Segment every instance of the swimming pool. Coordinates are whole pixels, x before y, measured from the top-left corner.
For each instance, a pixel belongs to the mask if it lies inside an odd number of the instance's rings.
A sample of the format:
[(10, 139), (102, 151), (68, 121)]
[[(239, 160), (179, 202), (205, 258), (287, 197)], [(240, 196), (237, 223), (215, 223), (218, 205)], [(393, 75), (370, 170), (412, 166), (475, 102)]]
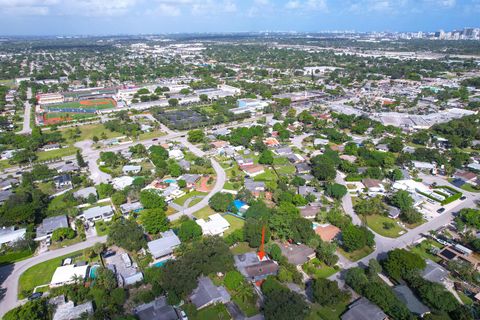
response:
[(155, 267), (162, 267), (170, 260), (163, 260), (158, 262), (157, 262), (154, 264), (152, 265)]
[(96, 270), (101, 266), (99, 265), (93, 265), (90, 269), (89, 277), (92, 279), (95, 279), (96, 277)]
[(233, 201), (234, 206), (238, 209), (236, 210), (240, 210), (240, 208), (242, 208), (245, 204), (246, 206), (246, 203), (238, 199), (237, 199)]
[(312, 222), (312, 228), (315, 230), (318, 226), (319, 228), (320, 224), (315, 222)]
[(178, 182), (175, 180), (177, 179), (166, 179), (162, 181), (165, 181), (163, 182), (170, 184)]

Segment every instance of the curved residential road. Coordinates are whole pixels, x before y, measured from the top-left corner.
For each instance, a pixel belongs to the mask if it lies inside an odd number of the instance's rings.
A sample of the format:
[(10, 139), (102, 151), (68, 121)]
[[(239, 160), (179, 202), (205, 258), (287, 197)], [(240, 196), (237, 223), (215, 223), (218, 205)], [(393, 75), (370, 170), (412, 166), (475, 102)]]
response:
[(303, 149), (303, 140), (307, 138), (308, 137), (312, 136), (312, 133), (307, 133), (302, 135), (296, 136), (292, 139), (292, 144), (296, 147), (300, 149)]
[[(214, 194), (223, 190), (224, 185), (226, 181), (226, 174), (224, 170), (221, 166), (216, 160), (212, 158), (211, 161), (212, 166), (216, 173), (216, 181), (214, 186), (212, 190), (199, 202), (193, 206), (176, 213), (169, 216), (168, 217), (170, 221), (179, 219), (182, 215), (186, 215), (193, 219), (193, 213), (207, 206), (210, 199)], [(205, 157), (205, 153), (201, 150), (189, 142), (187, 140), (185, 137), (181, 137), (175, 140), (182, 144), (198, 157)]]
[(43, 253), (42, 254), (16, 263), (12, 265), (7, 265), (0, 268), (0, 281), (2, 282), (1, 289), (3, 297), (0, 302), (0, 317), (2, 317), (5, 313), (24, 302), (17, 299), (19, 280), (21, 274), (31, 267), (45, 261), (66, 255), (92, 246), (98, 242), (106, 242), (107, 238), (106, 236), (99, 237), (99, 236), (89, 238), (83, 242), (75, 244), (71, 246)]

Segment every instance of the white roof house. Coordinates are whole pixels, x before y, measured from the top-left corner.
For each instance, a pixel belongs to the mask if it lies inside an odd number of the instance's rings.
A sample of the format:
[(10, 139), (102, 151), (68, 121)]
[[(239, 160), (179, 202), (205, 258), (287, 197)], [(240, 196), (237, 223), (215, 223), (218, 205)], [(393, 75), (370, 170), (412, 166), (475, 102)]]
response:
[(108, 205), (109, 206), (99, 206), (88, 209), (78, 216), (79, 218), (83, 218), (88, 221), (96, 221), (100, 220), (109, 221), (111, 220), (114, 214), (114, 210), (112, 206)]
[(131, 173), (135, 174), (139, 173), (142, 169), (143, 168), (139, 165), (126, 165), (124, 166), (123, 166), (122, 170), (124, 174), (128, 174)]
[(20, 229), (16, 230), (13, 226), (11, 227), (4, 227), (0, 228), (0, 245), (12, 243), (16, 241), (24, 238), (26, 232), (25, 228)]
[(123, 176), (121, 177), (120, 177), (112, 179), (112, 183), (113, 187), (117, 190), (122, 190), (131, 185), (133, 184), (134, 178), (129, 176)]
[(169, 155), (169, 159), (170, 158), (177, 160), (180, 160), (184, 158), (184, 155), (182, 151), (177, 149), (173, 149), (175, 150), (170, 150), (168, 151)]
[(205, 219), (200, 219), (196, 220), (196, 223), (201, 226), (203, 235), (213, 235), (211, 236), (219, 235), (223, 235), (224, 231), (226, 231), (230, 226), (229, 222), (219, 214), (218, 213), (210, 216), (209, 216), (207, 221), (203, 220)]
[(411, 179), (407, 180), (399, 180), (395, 182), (392, 186), (393, 189), (400, 190), (405, 190), (411, 193), (418, 192), (427, 193), (427, 194), (431, 193), (430, 189), (424, 184), (420, 182), (415, 181)]
[(86, 279), (87, 273), (88, 265), (83, 266), (67, 265), (65, 266), (61, 266), (56, 269), (52, 277), (50, 284), (51, 287), (60, 286), (71, 283), (73, 283), (75, 278), (79, 278)]
[(431, 163), (418, 161), (412, 161), (413, 166), (417, 169), (424, 170), (431, 170), (435, 169), (435, 165)]
[(167, 256), (172, 254), (174, 249), (179, 246), (181, 242), (177, 235), (171, 230), (161, 233), (162, 237), (158, 239), (148, 242), (147, 245), (150, 252), (155, 259), (162, 257)]

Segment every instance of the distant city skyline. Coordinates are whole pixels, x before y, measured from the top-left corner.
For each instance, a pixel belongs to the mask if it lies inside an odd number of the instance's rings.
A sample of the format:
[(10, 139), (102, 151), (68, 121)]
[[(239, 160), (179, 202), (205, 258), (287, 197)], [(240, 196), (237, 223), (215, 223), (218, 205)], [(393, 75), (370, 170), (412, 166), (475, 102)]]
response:
[(284, 31), (311, 32), (340, 30), (354, 30), (358, 32), (413, 32), (417, 31), (432, 32), (442, 29), (446, 31), (460, 30), (466, 27), (479, 27), (480, 0), (347, 0), (343, 1), (323, 0), (157, 0), (150, 1), (142, 0), (0, 0), (1, 12), (0, 35), (74, 35), (176, 33), (207, 32), (227, 32)]

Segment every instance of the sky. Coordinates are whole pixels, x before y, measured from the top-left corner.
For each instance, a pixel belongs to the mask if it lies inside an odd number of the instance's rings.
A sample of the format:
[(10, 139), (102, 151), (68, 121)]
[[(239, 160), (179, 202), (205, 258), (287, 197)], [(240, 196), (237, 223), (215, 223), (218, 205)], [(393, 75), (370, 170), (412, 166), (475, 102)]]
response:
[(428, 31), (460, 29), (464, 27), (480, 27), (480, 0), (292, 0), (0, 0), (0, 35), (91, 35), (216, 32), (281, 31), (311, 32), (352, 30), (365, 32), (372, 31)]

